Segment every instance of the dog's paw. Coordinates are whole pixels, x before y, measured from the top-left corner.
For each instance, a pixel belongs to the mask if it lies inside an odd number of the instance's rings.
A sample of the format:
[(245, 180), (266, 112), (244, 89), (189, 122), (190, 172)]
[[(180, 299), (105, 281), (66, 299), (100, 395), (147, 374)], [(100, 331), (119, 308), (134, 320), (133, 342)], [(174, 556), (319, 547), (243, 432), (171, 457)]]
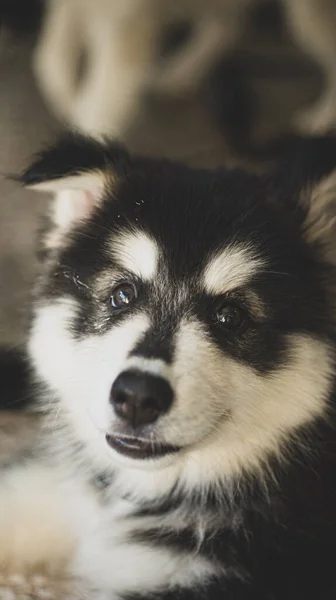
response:
[[(47, 576), (37, 575), (26, 576), (19, 574), (13, 574), (6, 576), (0, 575), (0, 600), (62, 600), (65, 596), (63, 595), (67, 592), (66, 587), (60, 582), (51, 581)], [(70, 598), (67, 594), (66, 598)]]

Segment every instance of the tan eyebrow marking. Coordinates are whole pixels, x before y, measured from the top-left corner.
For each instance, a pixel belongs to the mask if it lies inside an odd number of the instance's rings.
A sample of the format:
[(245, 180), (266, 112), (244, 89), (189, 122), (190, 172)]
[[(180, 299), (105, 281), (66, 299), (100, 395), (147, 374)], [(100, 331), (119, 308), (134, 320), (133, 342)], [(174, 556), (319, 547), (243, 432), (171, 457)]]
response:
[(253, 249), (236, 245), (238, 246), (229, 246), (211, 258), (203, 273), (203, 284), (206, 292), (213, 295), (219, 295), (224, 294), (234, 289), (245, 286), (252, 278), (266, 263), (254, 253)]
[(126, 231), (118, 234), (111, 240), (109, 250), (113, 258), (117, 262), (120, 267), (133, 273), (142, 280), (149, 281), (153, 279), (156, 273), (159, 255), (159, 249), (155, 241), (145, 233), (140, 231)]

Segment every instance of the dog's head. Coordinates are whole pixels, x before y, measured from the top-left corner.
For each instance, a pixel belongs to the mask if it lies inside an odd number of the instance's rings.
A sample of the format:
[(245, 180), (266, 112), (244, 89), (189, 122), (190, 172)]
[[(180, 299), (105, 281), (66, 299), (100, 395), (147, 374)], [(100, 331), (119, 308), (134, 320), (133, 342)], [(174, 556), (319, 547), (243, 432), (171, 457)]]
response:
[(61, 422), (66, 421), (76, 440), (86, 446), (90, 460), (104, 468), (132, 472), (138, 484), (149, 473), (157, 486), (170, 487), (178, 478), (190, 485), (215, 481), (262, 465), (269, 455), (281, 452), (293, 432), (327, 414), (333, 366), (331, 281), (333, 270), (328, 248), (333, 221), (326, 216), (334, 198), (332, 168), (336, 162), (336, 141), (329, 139), (304, 143), (285, 168), (267, 180), (242, 172), (196, 170), (164, 161), (130, 157), (122, 148), (71, 137), (46, 153), (23, 175), (24, 184), (54, 192), (51, 226), (44, 238), (45, 265), (37, 288), (29, 350), (38, 374), (54, 392), (56, 412)]

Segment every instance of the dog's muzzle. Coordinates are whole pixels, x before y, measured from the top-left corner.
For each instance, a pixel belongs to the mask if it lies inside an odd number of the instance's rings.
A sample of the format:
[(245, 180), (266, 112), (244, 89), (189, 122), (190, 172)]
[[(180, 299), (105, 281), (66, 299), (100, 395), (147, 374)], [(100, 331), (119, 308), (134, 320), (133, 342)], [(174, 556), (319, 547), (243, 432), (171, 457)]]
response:
[(110, 446), (118, 452), (126, 456), (139, 459), (150, 458), (156, 458), (179, 450), (176, 446), (158, 443), (139, 434), (145, 427), (152, 424), (169, 411), (174, 399), (174, 393), (168, 381), (158, 376), (137, 370), (128, 370), (121, 373), (114, 382), (111, 390), (110, 401), (114, 411), (121, 424), (127, 426), (127, 430), (131, 434), (123, 436), (107, 434), (106, 439)]

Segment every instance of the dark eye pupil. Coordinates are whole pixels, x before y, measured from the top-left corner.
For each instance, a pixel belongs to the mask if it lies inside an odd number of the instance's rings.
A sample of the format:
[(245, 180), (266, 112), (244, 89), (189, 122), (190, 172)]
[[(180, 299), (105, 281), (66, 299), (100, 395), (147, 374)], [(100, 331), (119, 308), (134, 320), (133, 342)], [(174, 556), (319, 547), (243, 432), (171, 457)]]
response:
[(235, 307), (226, 306), (217, 311), (215, 316), (219, 324), (231, 330), (236, 329), (242, 324), (242, 316), (240, 311)]
[(122, 290), (117, 293), (117, 297), (119, 302), (125, 304), (129, 304), (130, 302), (130, 295), (126, 292)]
[(111, 301), (112, 307), (117, 309), (122, 308), (126, 308), (131, 305), (134, 300), (136, 296), (135, 289), (130, 285), (119, 285), (113, 292), (111, 296)]

